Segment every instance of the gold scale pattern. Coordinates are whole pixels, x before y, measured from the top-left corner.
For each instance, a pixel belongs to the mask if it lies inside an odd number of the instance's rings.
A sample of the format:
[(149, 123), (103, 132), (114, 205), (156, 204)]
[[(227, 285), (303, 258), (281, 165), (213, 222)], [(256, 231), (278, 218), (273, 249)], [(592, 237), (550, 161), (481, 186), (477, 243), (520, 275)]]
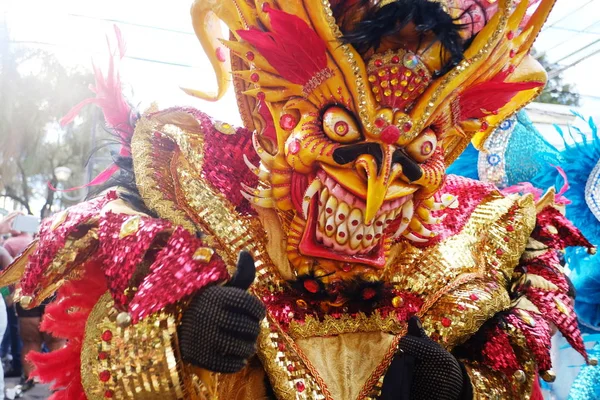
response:
[(122, 327), (116, 325), (117, 311), (114, 307), (114, 303), (109, 293), (105, 293), (94, 307), (86, 324), (86, 333), (83, 345), (85, 349), (82, 353), (82, 382), (89, 400), (105, 399), (105, 393), (111, 392), (113, 398), (134, 398), (142, 400), (201, 399), (199, 389), (190, 390), (184, 381), (183, 366), (176, 351), (177, 347), (174, 343), (177, 325), (173, 310), (166, 310), (152, 315), (132, 326)]

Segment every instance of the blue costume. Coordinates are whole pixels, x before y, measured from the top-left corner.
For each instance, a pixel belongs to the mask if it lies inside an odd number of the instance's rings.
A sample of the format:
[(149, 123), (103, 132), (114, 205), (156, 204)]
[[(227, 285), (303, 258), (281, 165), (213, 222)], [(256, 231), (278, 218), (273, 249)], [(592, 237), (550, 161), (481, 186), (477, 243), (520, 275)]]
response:
[[(566, 187), (565, 175), (568, 179), (568, 189), (565, 195), (570, 202), (566, 207), (566, 215), (594, 245), (600, 243), (600, 139), (596, 126), (591, 118), (587, 120), (579, 114), (574, 115), (589, 126), (591, 134), (586, 134), (577, 127), (570, 127), (566, 133), (561, 128), (555, 127), (565, 143), (565, 150), (558, 150), (544, 139), (523, 110), (507, 120), (486, 140), (483, 151), (479, 152), (471, 145), (450, 168), (448, 172), (492, 183), (502, 189), (528, 182), (536, 188)], [(570, 278), (576, 290), (575, 308), (578, 314), (580, 326), (589, 356), (596, 359), (600, 358), (600, 256), (588, 254), (584, 249), (575, 248), (566, 250), (565, 261), (570, 271)], [(555, 354), (560, 361), (555, 367), (557, 378), (556, 383), (543, 385), (548, 398), (560, 400), (587, 400), (600, 399), (600, 366), (587, 365), (578, 354), (569, 351), (561, 338), (554, 338)]]

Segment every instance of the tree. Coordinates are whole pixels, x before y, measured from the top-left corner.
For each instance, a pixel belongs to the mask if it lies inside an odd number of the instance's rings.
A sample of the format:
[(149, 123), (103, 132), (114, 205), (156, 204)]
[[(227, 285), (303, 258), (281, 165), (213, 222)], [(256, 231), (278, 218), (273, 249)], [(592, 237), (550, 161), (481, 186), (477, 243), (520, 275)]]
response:
[[(85, 164), (95, 145), (90, 133), (96, 131), (100, 138), (107, 137), (100, 124), (102, 120), (100, 114), (92, 107), (86, 108), (74, 124), (64, 129), (59, 126), (58, 121), (74, 105), (91, 94), (88, 88), (94, 77), (89, 71), (67, 68), (59, 63), (55, 56), (41, 50), (14, 46), (9, 41), (6, 26), (0, 25), (0, 195), (11, 198), (31, 214), (41, 205), (41, 217), (48, 216), (60, 193), (50, 189), (48, 184), (56, 187), (59, 183), (54, 171), (58, 166), (65, 166), (72, 170), (72, 179), (68, 184), (80, 184), (87, 179)], [(70, 203), (67, 197), (61, 196), (66, 206)], [(97, 169), (104, 167), (98, 164)]]
[(573, 106), (579, 106), (580, 102), (580, 97), (576, 90), (576, 87), (572, 84), (563, 83), (562, 73), (553, 74), (552, 71), (557, 71), (560, 69), (560, 65), (548, 61), (545, 54), (538, 55), (537, 57), (534, 52), (534, 56), (550, 74), (547, 84), (542, 93), (535, 101), (543, 103), (559, 104)]

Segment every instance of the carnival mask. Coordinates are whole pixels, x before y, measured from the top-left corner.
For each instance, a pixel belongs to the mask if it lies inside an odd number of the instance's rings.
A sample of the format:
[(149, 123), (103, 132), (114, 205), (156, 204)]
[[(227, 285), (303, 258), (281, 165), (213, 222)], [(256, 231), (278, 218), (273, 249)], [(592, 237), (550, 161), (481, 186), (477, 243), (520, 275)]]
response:
[[(543, 70), (527, 53), (552, 4), (541, 3), (531, 17), (526, 17), (528, 2), (516, 4), (506, 0), (497, 3), (406, 1), (287, 1), (197, 0), (192, 9), (194, 27), (218, 75), (219, 91), (215, 96), (189, 89), (190, 94), (212, 101), (224, 94), (231, 64), (240, 110), (246, 127), (255, 131), (253, 142), (262, 164), (248, 166), (260, 177), (259, 187), (245, 187), (245, 197), (255, 206), (277, 209), (287, 237), (287, 255), (297, 274), (311, 273), (347, 278), (359, 275), (378, 276), (385, 267), (394, 243), (407, 240), (417, 245), (433, 240), (445, 206), (437, 191), (443, 183), (446, 166), (459, 155), (471, 139), (478, 145), (502, 120), (536, 96), (546, 80)], [(222, 40), (218, 18), (224, 21), (231, 31), (230, 40)]]

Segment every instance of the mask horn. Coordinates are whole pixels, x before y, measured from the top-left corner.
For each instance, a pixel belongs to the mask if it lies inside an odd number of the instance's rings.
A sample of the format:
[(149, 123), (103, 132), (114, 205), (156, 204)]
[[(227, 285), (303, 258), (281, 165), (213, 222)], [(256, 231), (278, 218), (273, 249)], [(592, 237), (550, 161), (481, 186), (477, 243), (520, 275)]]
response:
[[(210, 93), (199, 90), (188, 88), (182, 88), (183, 91), (192, 96), (209, 101), (216, 101), (223, 97), (229, 88), (231, 67), (230, 66), (230, 54), (228, 49), (222, 44), (223, 36), (221, 21), (225, 23), (233, 33), (244, 28), (242, 24), (243, 17), (240, 16), (235, 0), (195, 0), (191, 8), (191, 14), (194, 31), (213, 67), (217, 80), (218, 89), (216, 93)], [(243, 13), (246, 10), (239, 10)]]

